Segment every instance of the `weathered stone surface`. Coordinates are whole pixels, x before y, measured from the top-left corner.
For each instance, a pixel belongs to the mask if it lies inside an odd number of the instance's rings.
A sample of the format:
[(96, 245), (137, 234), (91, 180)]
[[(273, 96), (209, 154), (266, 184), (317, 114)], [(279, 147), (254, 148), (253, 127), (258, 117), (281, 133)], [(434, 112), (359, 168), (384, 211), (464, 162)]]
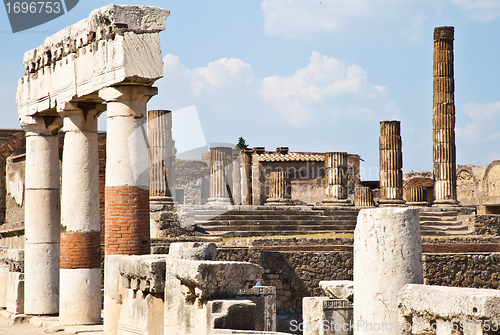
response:
[(403, 197), (403, 181), (402, 166), (403, 162), (402, 157), (402, 142), (400, 134), (400, 121), (380, 121), (380, 128), (379, 149), (380, 153), (380, 193), (381, 197), (378, 204), (385, 206), (396, 206), (404, 204)]
[[(379, 208), (360, 210), (354, 236), (354, 295), (356, 299), (354, 307), (354, 321), (363, 320), (365, 324), (388, 323), (392, 324), (392, 331), (387, 331), (386, 334), (399, 334), (399, 325), (397, 296), (401, 288), (406, 284), (414, 283), (423, 284), (422, 254), (419, 215), (418, 209), (392, 208)], [(375, 330), (368, 327), (357, 328), (358, 333), (369, 334), (379, 334)]]
[(122, 277), (122, 282), (126, 288), (130, 288), (134, 290), (139, 290), (147, 292), (164, 292), (165, 284), (165, 269), (166, 255), (143, 255), (141, 256), (125, 256), (120, 258), (119, 272)]
[(422, 316), (431, 320), (438, 319), (460, 321), (470, 320), (491, 319), (500, 320), (500, 291), (496, 290), (484, 289), (461, 288), (438, 286), (407, 284), (402, 289), (398, 298), (398, 304), (400, 312), (404, 316)]
[(126, 289), (123, 302), (120, 312), (120, 315), (117, 327), (117, 335), (135, 335), (139, 334), (144, 335), (159, 335), (163, 334), (164, 303), (162, 294), (151, 293), (140, 290), (136, 291), (132, 289)]
[(331, 299), (327, 297), (307, 297), (303, 299), (303, 335), (326, 335), (353, 334), (353, 330), (349, 327), (352, 323), (353, 313), (353, 306), (350, 301), (341, 299)]
[(213, 329), (227, 329), (250, 330), (254, 330), (255, 322), (255, 317), (257, 313), (256, 304), (249, 300), (234, 298), (232, 299), (211, 300), (207, 302), (206, 311), (207, 309), (207, 320), (209, 327), (209, 332)]
[(184, 293), (187, 300), (197, 300), (204, 301), (209, 299), (234, 298), (242, 288), (247, 289), (254, 286), (259, 272), (263, 272), (261, 266), (246, 262), (230, 262), (208, 261), (197, 261), (178, 259), (171, 259), (171, 270), (174, 275), (187, 289)]
[(354, 281), (343, 280), (341, 281), (320, 281), (319, 284), (320, 287), (329, 298), (336, 299), (346, 299), (352, 301), (354, 292)]
[[(142, 6), (127, 6), (109, 5), (92, 12), (88, 18), (66, 28), (46, 39), (43, 45), (26, 53), (23, 62), (26, 69), (26, 75), (19, 80), (17, 94), (18, 115), (21, 120), (28, 116), (53, 108), (58, 104), (92, 94), (103, 88), (126, 82), (150, 85), (156, 80), (162, 77), (163, 66), (158, 32), (164, 30), (169, 11), (161, 8)], [(92, 100), (99, 101), (95, 96)]]
[(208, 261), (216, 259), (217, 252), (215, 243), (188, 242), (179, 242), (177, 243), (172, 243), (169, 248), (169, 256), (176, 258), (190, 260), (199, 260)]
[(9, 276), (7, 290), (7, 311), (14, 314), (20, 314), (24, 313), (24, 274), (17, 272), (9, 272)]
[(348, 194), (347, 190), (348, 176), (348, 156), (347, 152), (327, 152), (325, 155), (325, 164), (327, 185), (325, 189), (326, 197), (323, 201), (323, 205), (342, 206), (348, 206), (353, 204), (347, 198)]
[(255, 286), (250, 289), (240, 289), (237, 296), (251, 301), (256, 304), (256, 310), (254, 318), (255, 322), (255, 327), (252, 329), (264, 331), (276, 331), (276, 288), (272, 286)]
[(229, 204), (233, 199), (229, 185), (232, 185), (232, 169), (231, 165), (232, 157), (232, 149), (228, 147), (217, 147), (213, 148), (210, 148), (211, 152), (210, 161), (211, 166), (210, 183), (210, 197), (208, 200), (210, 204)]

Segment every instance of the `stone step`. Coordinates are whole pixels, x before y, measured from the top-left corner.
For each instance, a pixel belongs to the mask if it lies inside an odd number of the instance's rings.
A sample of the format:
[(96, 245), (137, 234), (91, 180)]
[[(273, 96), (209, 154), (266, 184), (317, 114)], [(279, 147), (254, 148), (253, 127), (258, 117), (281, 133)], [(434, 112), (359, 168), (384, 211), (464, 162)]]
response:
[[(310, 231), (314, 231), (318, 232), (325, 231), (336, 231), (340, 230), (353, 232), (355, 227), (355, 226), (351, 224), (325, 225), (323, 226), (313, 225), (252, 225), (238, 226), (238, 229), (235, 231), (246, 231), (250, 232), (255, 231), (291, 231), (295, 232)], [(233, 231), (233, 229), (230, 229), (226, 226), (215, 225), (213, 226), (205, 226), (201, 227), (204, 231), (208, 232), (219, 231)]]
[(445, 216), (456, 216), (458, 215), (457, 211), (420, 211), (420, 213), (419, 213), (421, 217), (424, 216), (442, 217)]
[[(269, 236), (283, 236), (304, 235), (317, 234), (322, 231), (303, 231), (299, 232), (293, 231), (228, 231), (226, 232), (210, 232), (210, 234), (205, 236), (229, 237), (253, 237), (260, 236), (258, 237)], [(336, 230), (335, 233), (352, 233), (352, 230)]]
[(335, 219), (336, 220), (356, 220), (357, 216), (348, 215), (326, 216), (319, 216), (297, 215), (240, 215), (224, 214), (219, 216), (215, 217), (204, 215), (195, 215), (195, 221), (218, 221), (222, 220), (226, 221), (245, 220), (256, 220), (254, 221), (263, 220), (318, 220), (318, 221)]
[(346, 223), (354, 225), (356, 224), (356, 220), (335, 220), (329, 219), (331, 220), (221, 220), (199, 221), (195, 221), (196, 224), (201, 227), (214, 225), (227, 226), (238, 226), (265, 225), (271, 225), (288, 226), (293, 225), (297, 226), (304, 225), (308, 225), (321, 226), (335, 224), (342, 224)]
[(430, 221), (424, 220), (426, 221), (420, 221), (420, 225), (423, 226), (427, 225), (444, 226), (454, 226), (463, 225), (463, 222), (461, 221)]
[(428, 216), (420, 216), (420, 220), (423, 221), (455, 221), (459, 218), (456, 216), (446, 216), (442, 217)]

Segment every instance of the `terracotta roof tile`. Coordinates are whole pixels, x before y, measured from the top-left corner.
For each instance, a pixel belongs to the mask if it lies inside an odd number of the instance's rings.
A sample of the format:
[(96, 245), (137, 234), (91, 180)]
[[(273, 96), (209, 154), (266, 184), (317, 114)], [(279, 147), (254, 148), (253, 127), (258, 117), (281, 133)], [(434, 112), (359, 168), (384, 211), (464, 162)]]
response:
[(304, 152), (288, 152), (287, 154), (283, 154), (275, 152), (266, 152), (260, 155), (257, 155), (257, 160), (265, 162), (276, 162), (283, 161), (281, 162), (290, 161), (311, 161), (324, 162), (324, 153)]

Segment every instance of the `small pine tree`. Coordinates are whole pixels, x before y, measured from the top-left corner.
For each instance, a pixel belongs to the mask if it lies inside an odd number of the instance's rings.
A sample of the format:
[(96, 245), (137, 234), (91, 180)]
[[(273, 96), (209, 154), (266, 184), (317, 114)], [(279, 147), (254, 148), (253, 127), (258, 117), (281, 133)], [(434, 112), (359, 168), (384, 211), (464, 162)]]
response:
[(239, 140), (236, 146), (236, 148), (242, 150), (240, 149), (244, 149), (248, 148), (248, 144), (246, 144), (246, 141), (241, 137), (239, 137)]

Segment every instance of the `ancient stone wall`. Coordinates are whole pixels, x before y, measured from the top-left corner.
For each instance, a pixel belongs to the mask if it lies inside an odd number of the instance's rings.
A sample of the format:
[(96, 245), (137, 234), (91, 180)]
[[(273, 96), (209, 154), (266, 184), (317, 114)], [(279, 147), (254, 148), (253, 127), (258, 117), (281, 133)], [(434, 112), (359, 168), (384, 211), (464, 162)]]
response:
[(477, 211), (485, 214), (490, 213), (499, 214), (500, 208), (500, 160), (492, 161), (488, 166), (462, 165), (457, 166), (457, 197), (463, 206), (481, 206)]
[[(210, 171), (209, 166), (205, 162), (196, 160), (176, 160), (175, 163), (176, 189), (184, 189), (184, 204), (204, 204), (208, 201), (209, 191), (208, 177)], [(175, 200), (179, 202), (179, 199)]]
[(496, 214), (491, 214), (489, 215), (476, 215), (471, 217), (472, 225), (473, 229), (475, 233), (481, 235), (485, 235), (500, 236), (500, 215)]

